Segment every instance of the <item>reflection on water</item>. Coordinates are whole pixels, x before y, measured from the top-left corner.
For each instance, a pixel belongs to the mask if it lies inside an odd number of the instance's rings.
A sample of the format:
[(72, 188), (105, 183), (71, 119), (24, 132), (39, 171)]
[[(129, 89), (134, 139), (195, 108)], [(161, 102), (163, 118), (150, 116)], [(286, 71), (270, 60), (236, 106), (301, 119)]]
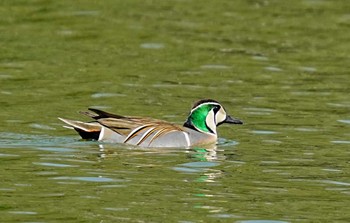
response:
[(55, 177), (51, 179), (58, 180), (66, 180), (77, 181), (75, 180), (79, 181), (94, 182), (114, 182), (115, 180), (110, 178), (100, 176), (96, 177)]
[[(343, 166), (333, 167), (326, 167), (313, 157), (317, 156), (317, 151), (309, 152), (295, 156), (282, 153), (280, 158), (265, 155), (264, 149), (256, 150), (257, 155), (241, 149), (242, 143), (222, 138), (218, 139), (218, 144), (207, 147), (196, 147), (189, 150), (183, 149), (148, 149), (93, 142), (81, 141), (77, 138), (71, 139), (44, 136), (7, 133), (1, 136), (9, 141), (1, 146), (2, 161), (0, 165), (7, 165), (7, 168), (17, 169), (17, 174), (10, 177), (3, 171), (3, 178), (6, 179), (0, 188), (0, 193), (7, 196), (11, 194), (11, 198), (2, 201), (8, 205), (7, 215), (37, 215), (42, 216), (42, 206), (32, 207), (25, 202), (17, 208), (12, 207), (11, 200), (15, 197), (37, 196), (42, 204), (50, 207), (52, 202), (59, 204), (62, 199), (73, 204), (85, 203), (85, 206), (76, 206), (74, 211), (83, 211), (88, 207), (101, 206), (93, 212), (107, 211), (111, 213), (123, 213), (122, 216), (136, 215), (138, 210), (163, 206), (171, 208), (174, 202), (180, 202), (179, 211), (194, 210), (203, 210), (209, 218), (222, 219), (249, 219), (249, 213), (246, 217), (243, 211), (238, 211), (242, 205), (253, 210), (263, 205), (257, 198), (270, 201), (267, 206), (274, 207), (274, 201), (278, 210), (281, 196), (285, 199), (302, 196), (303, 200), (315, 197), (320, 200), (323, 194), (332, 193), (332, 197), (346, 196), (350, 194), (350, 181), (337, 179), (345, 170)], [(245, 220), (240, 222), (289, 222), (276, 220)], [(25, 139), (20, 143), (14, 143), (8, 139)], [(328, 175), (326, 180), (316, 176)], [(281, 148), (278, 143), (277, 151)]]
[[(201, 173), (200, 177), (195, 180), (198, 182), (214, 182), (215, 178), (219, 177), (222, 171), (218, 170), (212, 168), (220, 165), (220, 163), (216, 160), (218, 159), (217, 152), (217, 148), (215, 145), (210, 148), (196, 148), (198, 147), (192, 148), (189, 152), (189, 157), (195, 161), (193, 162), (188, 162), (180, 164), (179, 164), (175, 167), (172, 168), (176, 171), (177, 171), (185, 173)], [(224, 157), (220, 157), (221, 159)]]

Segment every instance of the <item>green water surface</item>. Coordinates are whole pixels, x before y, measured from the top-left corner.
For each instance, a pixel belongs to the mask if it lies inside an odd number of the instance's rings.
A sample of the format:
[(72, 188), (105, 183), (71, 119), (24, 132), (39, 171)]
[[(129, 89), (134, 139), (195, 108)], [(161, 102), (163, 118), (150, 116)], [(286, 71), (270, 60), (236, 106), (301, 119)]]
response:
[[(350, 217), (350, 19), (350, 3), (342, 0), (219, 0), (215, 1), (155, 0), (54, 1), (42, 0), (0, 0), (0, 222), (177, 222), (182, 223), (215, 222), (264, 223), (304, 222), (350, 222)], [(92, 106), (125, 115), (148, 116), (182, 124), (185, 120), (193, 102), (203, 98), (212, 98), (220, 101), (231, 115), (245, 121), (243, 126), (219, 126), (219, 142), (214, 149), (202, 148), (182, 149), (144, 149), (82, 141), (73, 131), (63, 128), (57, 117), (87, 120), (76, 112)]]

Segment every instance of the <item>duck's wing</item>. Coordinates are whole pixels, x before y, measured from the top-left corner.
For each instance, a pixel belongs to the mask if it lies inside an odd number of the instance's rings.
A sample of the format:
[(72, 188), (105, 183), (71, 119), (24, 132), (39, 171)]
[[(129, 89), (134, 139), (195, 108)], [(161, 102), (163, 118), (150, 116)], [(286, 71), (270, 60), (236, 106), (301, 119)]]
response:
[[(123, 116), (109, 113), (96, 109), (88, 109), (91, 111), (82, 113), (87, 115), (95, 120), (104, 127), (115, 132), (120, 135), (124, 137), (123, 143), (129, 143), (137, 145), (141, 145), (142, 143), (147, 141), (150, 146), (154, 141), (167, 134), (177, 132), (182, 135), (186, 135), (187, 133), (183, 127), (178, 125), (161, 120), (157, 119), (140, 117), (132, 116)], [(103, 136), (100, 136), (100, 139), (103, 139)]]

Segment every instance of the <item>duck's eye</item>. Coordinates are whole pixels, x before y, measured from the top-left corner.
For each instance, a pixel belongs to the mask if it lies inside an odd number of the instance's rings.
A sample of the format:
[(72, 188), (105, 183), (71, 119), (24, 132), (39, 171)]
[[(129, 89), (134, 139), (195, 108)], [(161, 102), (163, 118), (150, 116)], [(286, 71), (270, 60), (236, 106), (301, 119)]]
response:
[(215, 114), (220, 110), (220, 106), (214, 106), (213, 110)]

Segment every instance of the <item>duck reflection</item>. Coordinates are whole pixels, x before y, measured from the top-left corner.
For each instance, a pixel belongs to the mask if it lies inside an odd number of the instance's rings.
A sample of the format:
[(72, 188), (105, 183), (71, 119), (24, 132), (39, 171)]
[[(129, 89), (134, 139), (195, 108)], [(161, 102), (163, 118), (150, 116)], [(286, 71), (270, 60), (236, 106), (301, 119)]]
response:
[[(176, 164), (170, 169), (187, 174), (200, 174), (194, 179), (188, 181), (203, 182), (215, 182), (215, 179), (223, 175), (223, 171), (216, 167), (221, 165), (222, 161), (228, 159), (232, 159), (232, 155), (235, 156), (232, 152), (225, 151), (225, 145), (230, 145), (230, 151), (231, 151), (233, 143), (227, 143), (225, 140), (225, 143), (208, 145), (199, 147), (194, 147), (187, 149), (177, 149), (147, 148), (143, 149), (139, 147), (122, 147), (127, 150), (132, 150), (133, 156), (137, 155), (141, 155), (145, 153), (163, 154), (161, 155), (168, 154), (170, 155), (175, 153), (178, 155), (185, 154), (187, 158), (185, 162)], [(113, 157), (117, 155), (117, 151), (112, 144), (99, 144), (99, 156), (101, 160)], [(142, 166), (148, 166), (145, 162)], [(183, 162), (185, 160), (180, 158)], [(147, 164), (150, 165), (154, 165), (154, 161), (153, 164)]]
[[(191, 161), (185, 163), (179, 164), (175, 167), (173, 169), (180, 172), (187, 173), (200, 173), (199, 177), (194, 179), (194, 181), (199, 182), (215, 182), (216, 178), (222, 175), (222, 171), (217, 169), (212, 168), (220, 165), (220, 161), (218, 159), (218, 152), (216, 144), (210, 146), (204, 147), (194, 147), (188, 150), (188, 156)], [(220, 155), (220, 159), (225, 159), (224, 155)]]

